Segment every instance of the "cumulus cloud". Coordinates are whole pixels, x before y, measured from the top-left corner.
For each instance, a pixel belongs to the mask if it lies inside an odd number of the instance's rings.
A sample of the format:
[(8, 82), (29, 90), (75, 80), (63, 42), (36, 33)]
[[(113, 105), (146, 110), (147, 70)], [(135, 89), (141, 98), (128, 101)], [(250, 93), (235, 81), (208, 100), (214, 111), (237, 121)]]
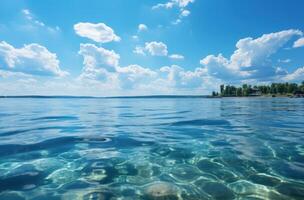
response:
[(159, 42), (153, 41), (151, 42), (146, 42), (144, 47), (140, 46), (136, 46), (134, 50), (133, 49), (133, 53), (146, 56), (145, 55), (149, 54), (153, 56), (167, 56), (171, 59), (176, 60), (183, 60), (184, 58), (184, 56), (179, 54), (174, 54), (168, 55), (168, 49), (166, 44), (162, 42)]
[(140, 46), (136, 46), (134, 50), (133, 49), (133, 53), (141, 55), (146, 55), (145, 50), (146, 49)]
[(149, 42), (145, 43), (145, 48), (151, 55), (156, 56), (167, 56), (168, 52), (167, 47), (167, 45), (162, 42), (158, 42), (154, 41), (153, 42)]
[(184, 58), (184, 56), (179, 54), (173, 54), (169, 55), (169, 58), (176, 60), (183, 60)]
[(138, 32), (140, 32), (148, 30), (148, 27), (144, 24), (139, 24), (138, 27)]
[(291, 29), (283, 31), (274, 33), (266, 34), (256, 39), (250, 38), (245, 38), (238, 41), (236, 45), (237, 49), (231, 57), (232, 65), (239, 68), (240, 66), (247, 67), (258, 64), (262, 62), (271, 55), (275, 53), (294, 36), (298, 36), (302, 34), (302, 31), (296, 30)]
[(68, 74), (67, 72), (60, 69), (59, 62), (55, 53), (52, 53), (45, 47), (35, 43), (26, 45), (20, 48), (16, 48), (9, 44), (4, 41), (0, 42), (0, 62), (5, 63), (0, 68), (9, 71), (20, 72), (28, 74), (41, 75), (64, 76)]
[(210, 75), (223, 79), (243, 79), (262, 78), (274, 76), (276, 72), (276, 68), (272, 66), (271, 62), (269, 60), (270, 56), (274, 54), (280, 49), (289, 41), (295, 36), (299, 36), (302, 35), (302, 31), (290, 29), (275, 33), (265, 34), (258, 38), (254, 39), (249, 37), (239, 40), (236, 45), (236, 49), (229, 59), (220, 54), (218, 56), (210, 55), (201, 60), (200, 62), (203, 66), (207, 68)]
[(145, 68), (139, 65), (130, 65), (125, 67), (121, 67), (117, 69), (118, 78), (120, 82), (120, 85), (121, 89), (126, 89), (141, 88), (148, 84), (149, 84), (157, 77), (157, 73), (149, 68)]
[(84, 60), (83, 62), (85, 71), (86, 70), (90, 70), (98, 68), (102, 68), (108, 71), (115, 71), (119, 64), (120, 55), (115, 52), (112, 50), (108, 50), (102, 47), (97, 47), (96, 45), (92, 44), (80, 44), (80, 47), (79, 54), (83, 56)]
[(303, 37), (299, 39), (294, 42), (293, 47), (296, 48), (303, 47), (304, 45), (304, 37)]
[(142, 55), (146, 55), (146, 52), (153, 56), (167, 56), (168, 54), (168, 52), (167, 45), (162, 42), (159, 42), (154, 41), (150, 42), (146, 42), (145, 44), (145, 47), (138, 46), (137, 45), (133, 51), (134, 53)]
[(193, 71), (188, 71), (181, 67), (177, 65), (173, 65), (171, 66), (167, 66), (160, 68), (160, 71), (163, 78), (163, 82), (167, 82), (167, 87), (180, 88), (196, 88), (202, 86), (203, 82), (203, 77), (207, 75), (206, 70), (202, 68), (197, 68)]
[(207, 75), (206, 69), (198, 68), (193, 71), (189, 71), (179, 66), (175, 65), (159, 68), (161, 69), (153, 69), (134, 64), (126, 66), (120, 66), (119, 62), (120, 56), (113, 51), (104, 49), (93, 44), (81, 44), (79, 53), (84, 57), (82, 74), (78, 77), (79, 81), (88, 86), (92, 84), (92, 87), (108, 89), (109, 87), (113, 91), (120, 91), (119, 94), (132, 90), (138, 94), (151, 94), (151, 92), (160, 93), (165, 93), (179, 91), (183, 89), (188, 92), (195, 88), (195, 89), (202, 88), (204, 79)]
[(289, 74), (287, 74), (284, 78), (283, 76), (283, 80), (288, 81), (303, 81), (304, 79), (304, 67), (302, 67), (295, 70), (295, 71)]
[(85, 23), (81, 22), (74, 25), (74, 29), (77, 35), (88, 38), (96, 42), (105, 43), (106, 43), (114, 41), (120, 41), (120, 37), (115, 34), (112, 28), (103, 23), (96, 23), (98, 24), (90, 23)]

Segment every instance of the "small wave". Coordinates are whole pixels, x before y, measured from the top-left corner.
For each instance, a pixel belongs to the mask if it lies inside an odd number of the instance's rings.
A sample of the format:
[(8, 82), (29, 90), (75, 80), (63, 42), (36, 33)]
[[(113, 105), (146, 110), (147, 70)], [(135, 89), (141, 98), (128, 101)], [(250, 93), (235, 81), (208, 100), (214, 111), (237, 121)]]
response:
[(179, 121), (176, 122), (170, 123), (169, 124), (169, 125), (174, 126), (188, 126), (186, 125), (195, 126), (214, 125), (230, 125), (229, 121), (225, 120), (221, 120), (207, 119), (197, 119), (193, 120)]
[(76, 120), (79, 118), (75, 116), (47, 116), (45, 117), (41, 117), (30, 119), (33, 121), (45, 120), (60, 121), (72, 120)]
[(74, 132), (79, 129), (83, 129), (86, 127), (78, 126), (49, 126), (45, 127), (41, 127), (29, 129), (19, 129), (15, 130), (5, 131), (0, 132), (0, 136), (7, 136), (16, 135), (22, 133), (24, 133), (32, 131), (36, 131), (53, 130), (60, 130), (62, 132)]
[(40, 150), (45, 149), (59, 148), (62, 144), (62, 146), (67, 145), (72, 145), (79, 142), (86, 142), (90, 143), (103, 142), (107, 142), (111, 140), (107, 138), (97, 137), (88, 137), (82, 136), (84, 137), (69, 136), (65, 136), (67, 137), (62, 137), (45, 140), (41, 142), (37, 143), (29, 144), (22, 144), (24, 145), (18, 144), (10, 144), (0, 145), (0, 156), (5, 156), (14, 154)]

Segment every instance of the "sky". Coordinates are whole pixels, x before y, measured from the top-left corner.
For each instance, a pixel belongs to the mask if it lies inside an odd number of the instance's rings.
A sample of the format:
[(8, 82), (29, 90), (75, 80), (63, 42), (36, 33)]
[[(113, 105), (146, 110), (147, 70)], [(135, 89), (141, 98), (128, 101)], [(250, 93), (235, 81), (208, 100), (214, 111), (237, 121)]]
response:
[(62, 1), (46, 0), (42, 1), (32, 0), (0, 0), (0, 95), (55, 95), (100, 96), (148, 95), (171, 94), (187, 95), (210, 94), (213, 90), (218, 91), (220, 84), (268, 84), (272, 82), (293, 82), (298, 83), (304, 80), (304, 1), (300, 0), (193, 0), (102, 0), (68, 0)]

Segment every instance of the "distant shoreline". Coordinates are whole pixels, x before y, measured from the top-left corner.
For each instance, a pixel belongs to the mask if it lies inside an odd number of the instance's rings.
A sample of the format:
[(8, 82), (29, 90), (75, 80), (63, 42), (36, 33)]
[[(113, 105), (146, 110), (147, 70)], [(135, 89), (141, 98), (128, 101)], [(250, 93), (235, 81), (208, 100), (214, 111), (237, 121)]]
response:
[(102, 97), (90, 96), (66, 96), (56, 95), (52, 96), (42, 95), (13, 95), (11, 96), (0, 96), (0, 98), (48, 98), (54, 99), (53, 98), (61, 99), (59, 98), (74, 98), (93, 99), (98, 99), (117, 98), (215, 98), (209, 95), (152, 95), (134, 96), (106, 96)]
[(209, 98), (213, 99), (222, 98), (284, 98), (282, 97), (290, 98), (294, 96), (286, 95), (278, 95), (274, 96), (270, 95), (250, 96), (222, 96), (202, 95), (158, 95), (128, 96), (107, 96), (103, 97), (89, 96), (66, 96), (56, 95), (52, 96), (36, 95), (16, 95), (11, 96), (0, 96), (0, 99), (10, 98), (12, 99), (16, 99), (20, 98), (20, 99), (24, 98), (47, 99), (125, 99), (140, 98), (144, 99), (155, 98)]

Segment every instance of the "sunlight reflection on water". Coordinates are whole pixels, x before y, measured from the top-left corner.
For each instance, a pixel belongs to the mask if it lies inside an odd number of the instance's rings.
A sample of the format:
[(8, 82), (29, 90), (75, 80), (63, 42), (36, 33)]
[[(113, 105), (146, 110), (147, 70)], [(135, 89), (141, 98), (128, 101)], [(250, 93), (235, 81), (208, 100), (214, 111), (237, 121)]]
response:
[(236, 98), (214, 99), (193, 98), (131, 99), (70, 99), (0, 99), (0, 199), (151, 199), (300, 199), (304, 199), (304, 99), (272, 98)]

